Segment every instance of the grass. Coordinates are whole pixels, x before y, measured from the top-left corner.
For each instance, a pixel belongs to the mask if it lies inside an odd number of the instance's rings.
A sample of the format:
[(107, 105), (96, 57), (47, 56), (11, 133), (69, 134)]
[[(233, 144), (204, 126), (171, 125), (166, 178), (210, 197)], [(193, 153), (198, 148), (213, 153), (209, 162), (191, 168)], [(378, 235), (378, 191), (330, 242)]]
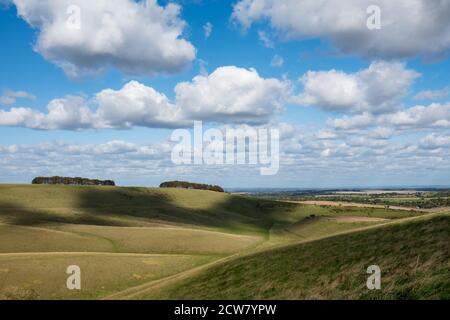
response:
[[(378, 218), (399, 220), (420, 214), (411, 212), (382, 209), (328, 207), (278, 202), (207, 191), (193, 190), (109, 187), (29, 185), (0, 185), (0, 299), (97, 299), (123, 290), (187, 272), (225, 258), (230, 259), (235, 256), (241, 256), (268, 248), (322, 237), (384, 222), (370, 219)], [(66, 274), (64, 269), (73, 264), (79, 264), (82, 270), (83, 288), (81, 292), (68, 291), (65, 286)], [(262, 268), (249, 264), (261, 272), (259, 281), (269, 284), (264, 270), (271, 272), (271, 267), (260, 261)], [(194, 290), (192, 295), (186, 291), (180, 290), (181, 297), (190, 298), (204, 296)], [(239, 298), (248, 291), (230, 292), (227, 297)], [(206, 290), (203, 294), (211, 298), (220, 293), (227, 294), (227, 288), (222, 293)], [(239, 270), (247, 271), (247, 256)], [(174, 293), (165, 291), (160, 297), (171, 297)], [(252, 284), (241, 278), (239, 286)], [(287, 268), (291, 262), (279, 260)], [(211, 278), (211, 285), (217, 285), (216, 278)], [(205, 275), (210, 275), (211, 270), (205, 267)], [(293, 251), (292, 256), (295, 262), (298, 253)], [(261, 297), (260, 293), (257, 289), (254, 296)], [(256, 280), (259, 274), (251, 274)], [(279, 251), (274, 251), (275, 257)]]
[(9, 225), (0, 225), (0, 253), (14, 253), (37, 252), (114, 252), (114, 245), (106, 239), (85, 235), (81, 235), (77, 233), (65, 232), (60, 231), (50, 228), (23, 226)]
[[(270, 217), (258, 219), (257, 214), (264, 211), (258, 201), (212, 192), (191, 190), (70, 186), (14, 186), (1, 185), (0, 193), (0, 298), (48, 298), (52, 299), (67, 298), (94, 299), (128, 287), (174, 274), (243, 250), (249, 250), (266, 240), (270, 224)], [(86, 283), (81, 292), (69, 292), (65, 286), (65, 268), (72, 264), (80, 264)], [(142, 254), (152, 254), (158, 256), (147, 256)]]
[(332, 217), (313, 217), (315, 218), (308, 217), (288, 226), (282, 225), (280, 227), (272, 229), (274, 236), (281, 237), (291, 237), (292, 239), (301, 240), (315, 239), (330, 235), (355, 229), (362, 228), (381, 223), (381, 221), (359, 221), (349, 222), (341, 221)]
[(122, 227), (79, 225), (62, 224), (55, 226), (42, 226), (38, 227), (22, 226), (0, 225), (0, 253), (31, 252), (95, 252), (128, 253), (152, 253), (175, 254), (203, 254), (222, 255), (231, 254), (249, 247), (253, 247), (264, 241), (264, 237), (240, 235), (179, 227)]
[[(186, 270), (211, 261), (212, 257), (205, 256), (171, 255), (110, 254), (86, 253), (38, 253), (36, 254), (0, 254), (0, 299), (96, 299), (108, 294), (125, 289), (129, 286), (133, 286)], [(69, 265), (78, 265), (81, 269), (81, 291), (69, 291), (66, 287), (67, 274), (66, 270)]]
[(333, 206), (325, 206), (301, 204), (293, 204), (293, 207), (286, 207), (286, 209), (278, 211), (273, 217), (278, 221), (289, 223), (293, 223), (301, 219), (312, 215), (315, 216), (331, 216), (336, 217), (343, 216), (366, 217), (392, 219), (398, 219), (423, 215), (419, 212), (379, 208), (357, 207)]
[(95, 236), (101, 239), (107, 239), (113, 243), (116, 252), (151, 253), (184, 254), (201, 254), (224, 255), (231, 254), (249, 247), (253, 247), (265, 240), (261, 237), (248, 235), (240, 235), (203, 230), (178, 227), (117, 227), (81, 226), (67, 225), (59, 228), (63, 230)]
[(196, 228), (206, 228), (244, 234), (256, 234), (267, 233), (271, 223), (270, 217), (264, 214), (265, 208), (259, 205), (261, 201), (250, 199), (246, 199), (216, 192), (205, 191), (201, 192), (193, 190), (133, 188), (73, 186), (8, 186), (2, 185), (0, 189), (0, 222), (21, 225), (34, 225), (54, 223), (85, 224), (89, 225), (142, 227), (158, 224), (184, 225)]
[[(169, 287), (148, 294), (145, 298), (174, 299), (450, 299), (449, 224), (450, 218), (448, 214), (378, 228), (324, 239), (263, 252), (233, 260), (214, 267), (200, 274)], [(366, 268), (373, 264), (379, 265), (382, 271), (382, 290), (372, 292), (366, 288)]]

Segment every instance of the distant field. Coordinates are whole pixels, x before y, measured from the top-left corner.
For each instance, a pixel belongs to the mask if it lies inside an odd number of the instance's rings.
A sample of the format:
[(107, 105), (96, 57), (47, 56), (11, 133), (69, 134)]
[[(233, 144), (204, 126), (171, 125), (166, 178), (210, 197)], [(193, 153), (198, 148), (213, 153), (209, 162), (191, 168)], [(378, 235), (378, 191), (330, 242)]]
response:
[(367, 204), (377, 205), (400, 206), (415, 209), (428, 209), (440, 207), (450, 207), (450, 191), (445, 191), (439, 192), (431, 192), (404, 194), (400, 193), (396, 194), (389, 193), (371, 194), (355, 194), (351, 193), (347, 194), (321, 195), (317, 195), (313, 197), (302, 197), (297, 200), (326, 200)]
[(329, 201), (352, 204), (374, 205), (383, 206), (403, 207), (405, 209), (417, 209), (422, 210), (447, 207), (450, 213), (450, 189), (402, 190), (397, 190), (389, 189), (387, 190), (358, 190), (340, 191), (326, 190), (320, 191), (316, 190), (304, 191), (271, 191), (259, 193), (252, 193), (251, 195), (261, 199), (291, 201), (303, 202), (308, 201)]
[[(132, 289), (141, 298), (139, 286), (151, 286), (155, 280), (161, 285), (175, 283), (198, 269), (206, 273), (215, 262), (233, 259), (264, 250), (367, 228), (421, 215), (422, 213), (387, 209), (356, 207), (329, 207), (280, 202), (199, 190), (40, 185), (36, 186), (14, 185), (0, 185), (0, 299), (96, 299), (115, 295), (126, 298), (128, 289)], [(65, 287), (66, 269), (68, 265), (79, 265), (82, 270), (83, 287), (81, 291), (70, 291)]]

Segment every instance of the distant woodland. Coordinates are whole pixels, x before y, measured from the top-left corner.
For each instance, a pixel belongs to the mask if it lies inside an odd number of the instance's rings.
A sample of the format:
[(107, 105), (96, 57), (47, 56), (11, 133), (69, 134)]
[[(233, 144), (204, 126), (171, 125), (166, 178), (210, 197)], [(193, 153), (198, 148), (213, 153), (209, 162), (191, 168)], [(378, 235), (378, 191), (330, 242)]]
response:
[(168, 181), (170, 182), (165, 182), (161, 183), (160, 188), (176, 188), (191, 189), (206, 190), (218, 192), (224, 192), (224, 189), (221, 187), (216, 185), (212, 185), (193, 183), (181, 181)]
[(90, 179), (78, 177), (73, 178), (71, 177), (65, 177), (55, 176), (53, 177), (37, 177), (32, 180), (32, 184), (51, 184), (74, 185), (80, 185), (103, 186), (115, 186), (115, 182), (111, 180), (104, 180)]

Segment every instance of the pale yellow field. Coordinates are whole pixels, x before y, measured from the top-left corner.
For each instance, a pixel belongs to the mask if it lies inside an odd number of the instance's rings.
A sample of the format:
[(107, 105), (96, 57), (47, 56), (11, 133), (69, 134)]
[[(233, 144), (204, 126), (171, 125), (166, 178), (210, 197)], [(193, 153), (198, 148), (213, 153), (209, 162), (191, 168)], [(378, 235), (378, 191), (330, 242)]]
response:
[(85, 235), (39, 227), (22, 226), (8, 225), (4, 224), (0, 226), (0, 253), (15, 253), (38, 252), (114, 252), (114, 247), (110, 241), (103, 239)]
[(263, 237), (259, 236), (241, 235), (230, 234), (205, 230), (176, 227), (113, 227), (65, 225), (58, 228), (62, 230), (97, 237), (101, 239), (106, 239), (113, 244), (116, 252), (143, 253), (173, 253), (196, 254), (213, 254), (218, 255), (229, 254), (258, 245), (264, 241)]
[(172, 227), (122, 227), (75, 225), (64, 224), (51, 228), (22, 226), (0, 225), (0, 253), (49, 252), (98, 252), (137, 253), (204, 254), (220, 255), (229, 254), (258, 245), (265, 240), (262, 237), (230, 234), (211, 231)]
[[(180, 272), (211, 261), (212, 257), (205, 256), (175, 255), (112, 254), (105, 253), (29, 253), (25, 254), (0, 254), (0, 299), (94, 299), (133, 286)], [(67, 277), (66, 270), (69, 265), (78, 265), (81, 269), (81, 290), (68, 290), (66, 285)]]

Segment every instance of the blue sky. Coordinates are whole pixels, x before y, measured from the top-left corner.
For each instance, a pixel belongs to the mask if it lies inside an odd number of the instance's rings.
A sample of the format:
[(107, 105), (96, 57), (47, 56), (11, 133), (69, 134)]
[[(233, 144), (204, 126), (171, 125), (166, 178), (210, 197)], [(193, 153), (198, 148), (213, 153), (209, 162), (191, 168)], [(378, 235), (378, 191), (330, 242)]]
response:
[[(154, 186), (165, 180), (178, 179), (218, 184), (227, 187), (333, 187), (424, 185), (447, 185), (450, 177), (450, 23), (445, 13), (450, 13), (450, 1), (443, 1), (438, 8), (419, 0), (408, 6), (403, 0), (394, 5), (387, 0), (379, 1), (381, 29), (369, 30), (366, 25), (368, 1), (346, 1), (338, 5), (331, 0), (328, 6), (320, 7), (309, 0), (177, 1), (134, 1), (128, 0), (100, 1), (94, 6), (85, 0), (61, 1), (55, 4), (30, 0), (7, 0), (0, 12), (0, 144), (0, 183), (27, 183), (36, 175), (64, 175), (109, 178), (123, 185)], [(281, 128), (280, 169), (276, 176), (261, 176), (256, 166), (179, 166), (171, 162), (171, 133), (178, 127), (190, 127), (193, 120), (201, 120), (207, 128), (243, 127)], [(80, 28), (69, 29), (65, 21), (74, 16), (66, 10), (71, 4), (80, 8)], [(204, 31), (208, 23), (212, 27), (208, 36)], [(416, 20), (407, 19), (414, 13)]]

